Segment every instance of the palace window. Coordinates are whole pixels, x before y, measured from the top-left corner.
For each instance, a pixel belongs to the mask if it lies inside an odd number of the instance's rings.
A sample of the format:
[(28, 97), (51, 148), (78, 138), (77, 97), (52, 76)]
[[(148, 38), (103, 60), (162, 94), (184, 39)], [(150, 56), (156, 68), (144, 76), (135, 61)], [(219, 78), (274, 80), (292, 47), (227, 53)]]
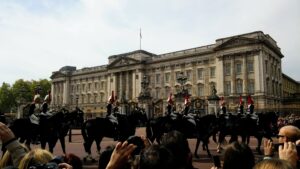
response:
[(200, 96), (204, 96), (204, 85), (202, 84), (198, 84), (197, 87), (197, 95)]
[(187, 70), (186, 72), (187, 80), (190, 81), (192, 80), (192, 71), (191, 70)]
[(203, 78), (203, 68), (198, 68), (197, 71), (197, 78), (198, 80), (202, 80)]
[(159, 84), (160, 82), (160, 74), (156, 74), (156, 84)]
[(255, 90), (255, 87), (254, 80), (249, 80), (248, 85), (249, 92), (250, 94), (254, 94)]
[(170, 81), (170, 73), (165, 73), (165, 83), (169, 83)]
[(177, 81), (178, 76), (179, 78), (180, 72), (181, 71), (177, 71), (175, 74), (175, 78)]
[(242, 72), (242, 64), (241, 63), (237, 63), (236, 66), (236, 74), (241, 74)]
[(254, 68), (253, 61), (249, 61), (247, 64), (247, 72), (250, 73), (254, 72)]
[(224, 94), (228, 96), (229, 95), (231, 94), (231, 82), (230, 81), (226, 81), (225, 83), (225, 87)]
[(238, 79), (236, 85), (237, 89), (236, 90), (238, 94), (242, 94), (243, 90), (243, 81), (240, 79)]
[(210, 70), (210, 77), (213, 78), (215, 77), (215, 67), (211, 67)]
[(231, 74), (231, 64), (230, 63), (226, 63), (225, 66), (225, 74), (226, 76), (230, 76)]
[(158, 87), (156, 90), (155, 97), (156, 99), (160, 99), (160, 89)]

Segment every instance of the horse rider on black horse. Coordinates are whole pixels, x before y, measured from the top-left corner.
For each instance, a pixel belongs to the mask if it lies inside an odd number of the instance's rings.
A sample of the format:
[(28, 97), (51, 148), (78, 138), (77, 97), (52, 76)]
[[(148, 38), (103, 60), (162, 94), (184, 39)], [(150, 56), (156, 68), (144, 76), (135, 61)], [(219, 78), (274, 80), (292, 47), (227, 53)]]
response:
[(185, 118), (196, 127), (196, 123), (195, 118), (190, 112), (190, 108), (191, 102), (190, 104), (189, 97), (187, 96), (185, 96), (184, 107), (183, 113), (183, 117)]
[(175, 116), (174, 113), (174, 103), (172, 98), (172, 94), (171, 92), (167, 100), (168, 103), (167, 108), (166, 115), (169, 116)]
[(44, 101), (42, 105), (42, 108), (41, 115), (47, 117), (52, 116), (52, 112), (51, 114), (50, 111), (49, 106), (51, 102), (51, 91), (49, 90), (47, 95), (45, 96)]
[(117, 136), (113, 139), (117, 140), (118, 138), (119, 133), (119, 129), (118, 125), (119, 125), (117, 117), (116, 118), (115, 113), (118, 113), (119, 111), (118, 107), (119, 105), (115, 98), (114, 93), (114, 91), (112, 91), (112, 95), (110, 97), (108, 101), (107, 108), (107, 112), (106, 117), (113, 125), (116, 135)]
[(32, 125), (32, 132), (33, 136), (32, 140), (34, 144), (38, 144), (39, 130), (40, 118), (39, 118), (41, 111), (41, 100), (42, 100), (40, 95), (40, 91), (37, 89), (35, 92), (35, 93), (32, 104), (30, 105), (29, 114), (29, 118)]

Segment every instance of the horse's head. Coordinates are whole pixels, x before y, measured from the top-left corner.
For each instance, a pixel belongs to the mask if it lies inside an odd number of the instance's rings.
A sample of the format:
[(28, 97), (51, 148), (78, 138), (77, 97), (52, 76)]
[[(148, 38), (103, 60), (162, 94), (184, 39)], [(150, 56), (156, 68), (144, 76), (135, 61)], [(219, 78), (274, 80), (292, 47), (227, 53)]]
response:
[(139, 125), (143, 125), (147, 123), (148, 119), (146, 113), (143, 109), (139, 109), (135, 111), (134, 111), (129, 115), (128, 116), (128, 120), (134, 124)]
[(265, 113), (260, 113), (258, 114), (259, 120), (259, 125), (266, 131), (268, 131), (273, 132), (269, 134), (276, 135), (278, 132), (278, 128), (277, 124), (278, 120), (278, 115), (274, 112), (267, 112)]
[(66, 121), (70, 121), (72, 125), (77, 127), (81, 127), (84, 121), (84, 113), (81, 109), (77, 108), (75, 110), (65, 114), (65, 119)]

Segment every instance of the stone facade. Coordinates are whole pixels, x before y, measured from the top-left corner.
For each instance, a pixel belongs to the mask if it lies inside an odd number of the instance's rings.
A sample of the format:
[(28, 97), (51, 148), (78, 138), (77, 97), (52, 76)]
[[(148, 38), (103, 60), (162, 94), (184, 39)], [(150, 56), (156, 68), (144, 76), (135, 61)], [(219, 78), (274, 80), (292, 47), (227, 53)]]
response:
[(239, 96), (242, 95), (246, 105), (246, 98), (250, 94), (253, 98), (256, 111), (267, 111), (271, 110), (278, 111), (282, 108), (282, 104), (281, 99), (283, 95), (283, 78), (281, 60), (284, 57), (276, 42), (268, 34), (258, 31), (219, 39), (214, 44), (157, 55), (143, 50), (139, 50), (127, 53), (117, 55), (109, 56), (107, 65), (85, 68), (77, 70), (76, 67), (67, 66), (62, 68), (58, 71), (53, 72), (51, 77), (52, 81), (52, 106), (63, 106), (74, 107), (77, 105), (86, 112), (92, 112), (100, 115), (106, 111), (106, 104), (111, 91), (115, 91), (116, 95), (124, 100), (136, 102), (141, 90), (141, 84), (142, 78), (146, 75), (149, 80), (149, 89), (153, 99), (153, 103), (162, 102), (157, 110), (162, 111), (153, 113), (162, 113), (165, 108), (167, 99), (170, 93), (176, 94), (180, 88), (180, 84), (176, 81), (176, 77), (183, 71), (187, 78), (185, 85), (191, 95), (191, 100), (196, 99), (203, 99), (207, 105), (207, 98), (210, 94), (211, 86), (215, 86), (219, 97), (223, 96), (229, 111), (237, 111), (239, 100)]

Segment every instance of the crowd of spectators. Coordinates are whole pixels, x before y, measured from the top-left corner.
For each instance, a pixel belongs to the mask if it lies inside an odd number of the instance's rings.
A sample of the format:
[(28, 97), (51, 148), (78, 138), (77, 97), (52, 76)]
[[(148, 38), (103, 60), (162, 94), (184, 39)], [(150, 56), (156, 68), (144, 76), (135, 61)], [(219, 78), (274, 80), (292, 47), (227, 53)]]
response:
[[(143, 136), (130, 137), (127, 141), (119, 142), (113, 147), (108, 147), (101, 155), (99, 159), (99, 169), (164, 169), (168, 168), (173, 169), (193, 169), (192, 156), (187, 139), (183, 134), (178, 131), (172, 131), (165, 134), (161, 139), (161, 144), (151, 144), (147, 138)], [(241, 169), (239, 168), (248, 169), (293, 169), (300, 168), (299, 161), (299, 156), (300, 152), (297, 152), (297, 146), (300, 142), (300, 129), (292, 125), (287, 125), (280, 128), (278, 135), (278, 143), (271, 140), (264, 140), (264, 158), (260, 160), (255, 159), (252, 151), (247, 144), (236, 142), (228, 144), (222, 156), (222, 161), (220, 166), (212, 166), (212, 169)], [(74, 154), (68, 154), (64, 156), (56, 157), (48, 151), (38, 148), (29, 150), (21, 144), (15, 137), (12, 131), (4, 124), (0, 122), (0, 138), (6, 151), (0, 161), (0, 168), (7, 169), (38, 169), (44, 167), (70, 169), (82, 169), (82, 163), (79, 157)]]

